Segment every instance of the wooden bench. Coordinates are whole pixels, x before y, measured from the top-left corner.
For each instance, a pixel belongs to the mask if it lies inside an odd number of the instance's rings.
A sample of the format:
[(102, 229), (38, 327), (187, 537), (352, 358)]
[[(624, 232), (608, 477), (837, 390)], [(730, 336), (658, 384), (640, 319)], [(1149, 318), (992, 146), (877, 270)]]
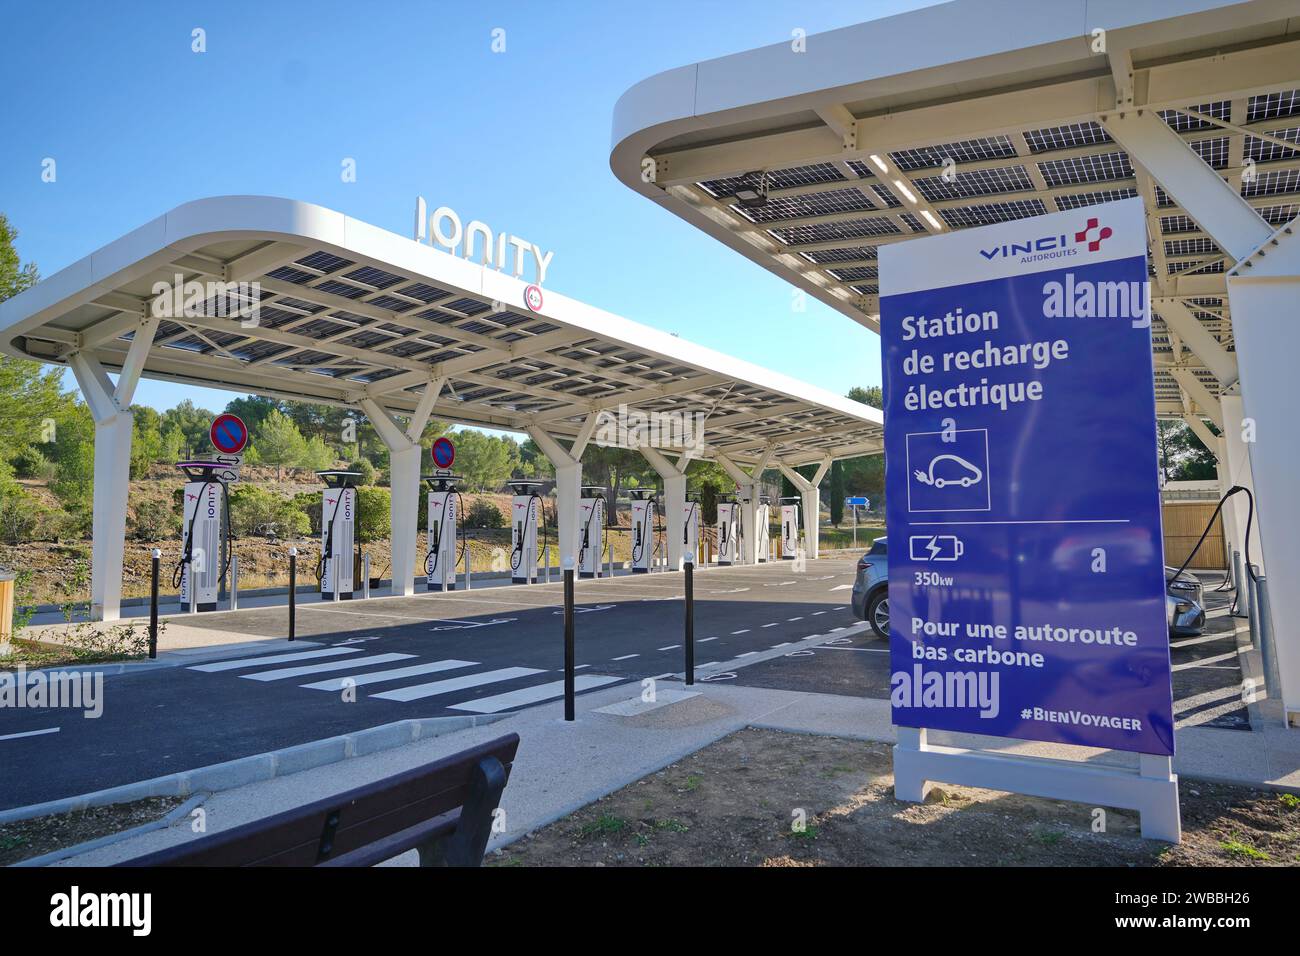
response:
[(494, 818), (519, 742), (518, 734), (511, 734), (432, 763), (277, 815), (205, 836), (117, 864), (130, 867), (193, 866), (372, 866), (413, 848), (419, 850), (421, 866), (481, 866)]

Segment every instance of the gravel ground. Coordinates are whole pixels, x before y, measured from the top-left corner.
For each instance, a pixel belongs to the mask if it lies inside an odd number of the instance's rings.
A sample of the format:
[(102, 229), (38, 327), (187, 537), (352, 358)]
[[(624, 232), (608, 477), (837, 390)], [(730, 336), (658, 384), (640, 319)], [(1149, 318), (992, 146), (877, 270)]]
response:
[(1300, 799), (1293, 795), (1184, 780), (1180, 786), (1185, 840), (1177, 847), (1140, 839), (1136, 813), (956, 786), (936, 788), (925, 805), (894, 800), (890, 747), (884, 744), (748, 729), (732, 735), (667, 768), (650, 775), (489, 856), (489, 866), (868, 866), (872, 865), (1149, 866), (1292, 866), (1300, 864)]

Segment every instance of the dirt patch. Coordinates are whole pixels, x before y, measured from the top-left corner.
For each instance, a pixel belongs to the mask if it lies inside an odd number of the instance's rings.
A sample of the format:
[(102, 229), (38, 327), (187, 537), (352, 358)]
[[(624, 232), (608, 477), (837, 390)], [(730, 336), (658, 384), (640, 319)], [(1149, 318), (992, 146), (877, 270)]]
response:
[(142, 800), (35, 818), (0, 825), (0, 866), (6, 866), (111, 834), (121, 832), (160, 819), (183, 801), (178, 797), (156, 797)]
[(488, 856), (489, 866), (814, 866), (818, 865), (1275, 866), (1300, 864), (1300, 797), (1238, 787), (1184, 781), (1181, 790), (1185, 842), (1177, 847), (1140, 839), (1136, 813), (1104, 808), (1105, 832), (1094, 832), (1094, 807), (956, 786), (937, 787), (925, 805), (895, 801), (889, 745), (746, 728)]

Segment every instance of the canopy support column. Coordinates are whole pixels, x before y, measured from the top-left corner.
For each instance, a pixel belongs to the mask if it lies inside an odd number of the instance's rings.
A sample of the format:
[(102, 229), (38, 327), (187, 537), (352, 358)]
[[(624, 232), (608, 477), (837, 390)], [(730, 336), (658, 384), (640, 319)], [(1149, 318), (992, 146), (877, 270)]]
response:
[(820, 495), (818, 486), (824, 478), (833, 460), (828, 455), (819, 465), (814, 478), (809, 480), (784, 463), (778, 463), (779, 468), (801, 494), (805, 541), (806, 558), (815, 559), (819, 556), (819, 523)]
[(94, 355), (76, 351), (68, 359), (95, 422), (93, 498), (92, 504), (91, 620), (114, 621), (120, 619), (122, 580), (133, 429), (133, 415), (130, 408), (144, 363), (158, 325), (158, 319), (141, 317), (121, 372), (115, 385)]
[(556, 477), (557, 521), (561, 568), (576, 566), (579, 537), (579, 515), (581, 484), (581, 457), (597, 421), (598, 413), (592, 411), (570, 449), (566, 450), (557, 440), (538, 425), (529, 425), (528, 433), (555, 467)]
[(399, 422), (374, 399), (368, 397), (360, 400), (359, 405), (387, 447), (390, 458), (390, 504), (391, 580), (390, 593), (397, 596), (409, 596), (414, 594), (416, 546), (419, 532), (418, 516), (422, 454), (421, 438), (445, 379), (440, 377), (427, 383), (416, 409), (403, 429)]
[(689, 463), (689, 455), (684, 453), (679, 456), (676, 463), (671, 462), (661, 451), (647, 446), (638, 449), (663, 480), (666, 538), (666, 555), (668, 567), (673, 570), (681, 570), (684, 556), (683, 547), (685, 525), (686, 469)]
[(1229, 459), (1245, 457), (1253, 487), (1258, 489), (1257, 508), (1250, 543), (1254, 560), (1269, 571), (1270, 624), (1281, 688), (1267, 688), (1269, 699), (1282, 699), (1283, 723), (1300, 724), (1300, 596), (1294, 583), (1300, 580), (1300, 549), (1294, 544), (1300, 535), (1300, 502), (1295, 493), (1295, 476), (1300, 470), (1300, 450), (1294, 419), (1294, 356), (1300, 348), (1300, 329), (1294, 319), (1295, 304), (1300, 294), (1300, 216), (1278, 230), (1228, 272), (1227, 284), (1240, 382), (1223, 400)]

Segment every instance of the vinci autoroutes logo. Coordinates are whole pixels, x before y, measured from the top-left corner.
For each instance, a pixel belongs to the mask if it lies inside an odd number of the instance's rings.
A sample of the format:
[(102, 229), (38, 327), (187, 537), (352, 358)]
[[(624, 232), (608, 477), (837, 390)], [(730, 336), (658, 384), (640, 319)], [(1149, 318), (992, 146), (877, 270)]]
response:
[(1108, 226), (1102, 226), (1098, 217), (1088, 218), (1085, 228), (1074, 233), (1072, 239), (1070, 234), (1041, 236), (1022, 242), (1012, 242), (978, 250), (980, 255), (990, 261), (1020, 257), (1022, 262), (1027, 262), (1078, 255), (1077, 245), (1086, 245), (1088, 252), (1096, 252), (1100, 250), (1102, 242), (1112, 236), (1113, 230)]

